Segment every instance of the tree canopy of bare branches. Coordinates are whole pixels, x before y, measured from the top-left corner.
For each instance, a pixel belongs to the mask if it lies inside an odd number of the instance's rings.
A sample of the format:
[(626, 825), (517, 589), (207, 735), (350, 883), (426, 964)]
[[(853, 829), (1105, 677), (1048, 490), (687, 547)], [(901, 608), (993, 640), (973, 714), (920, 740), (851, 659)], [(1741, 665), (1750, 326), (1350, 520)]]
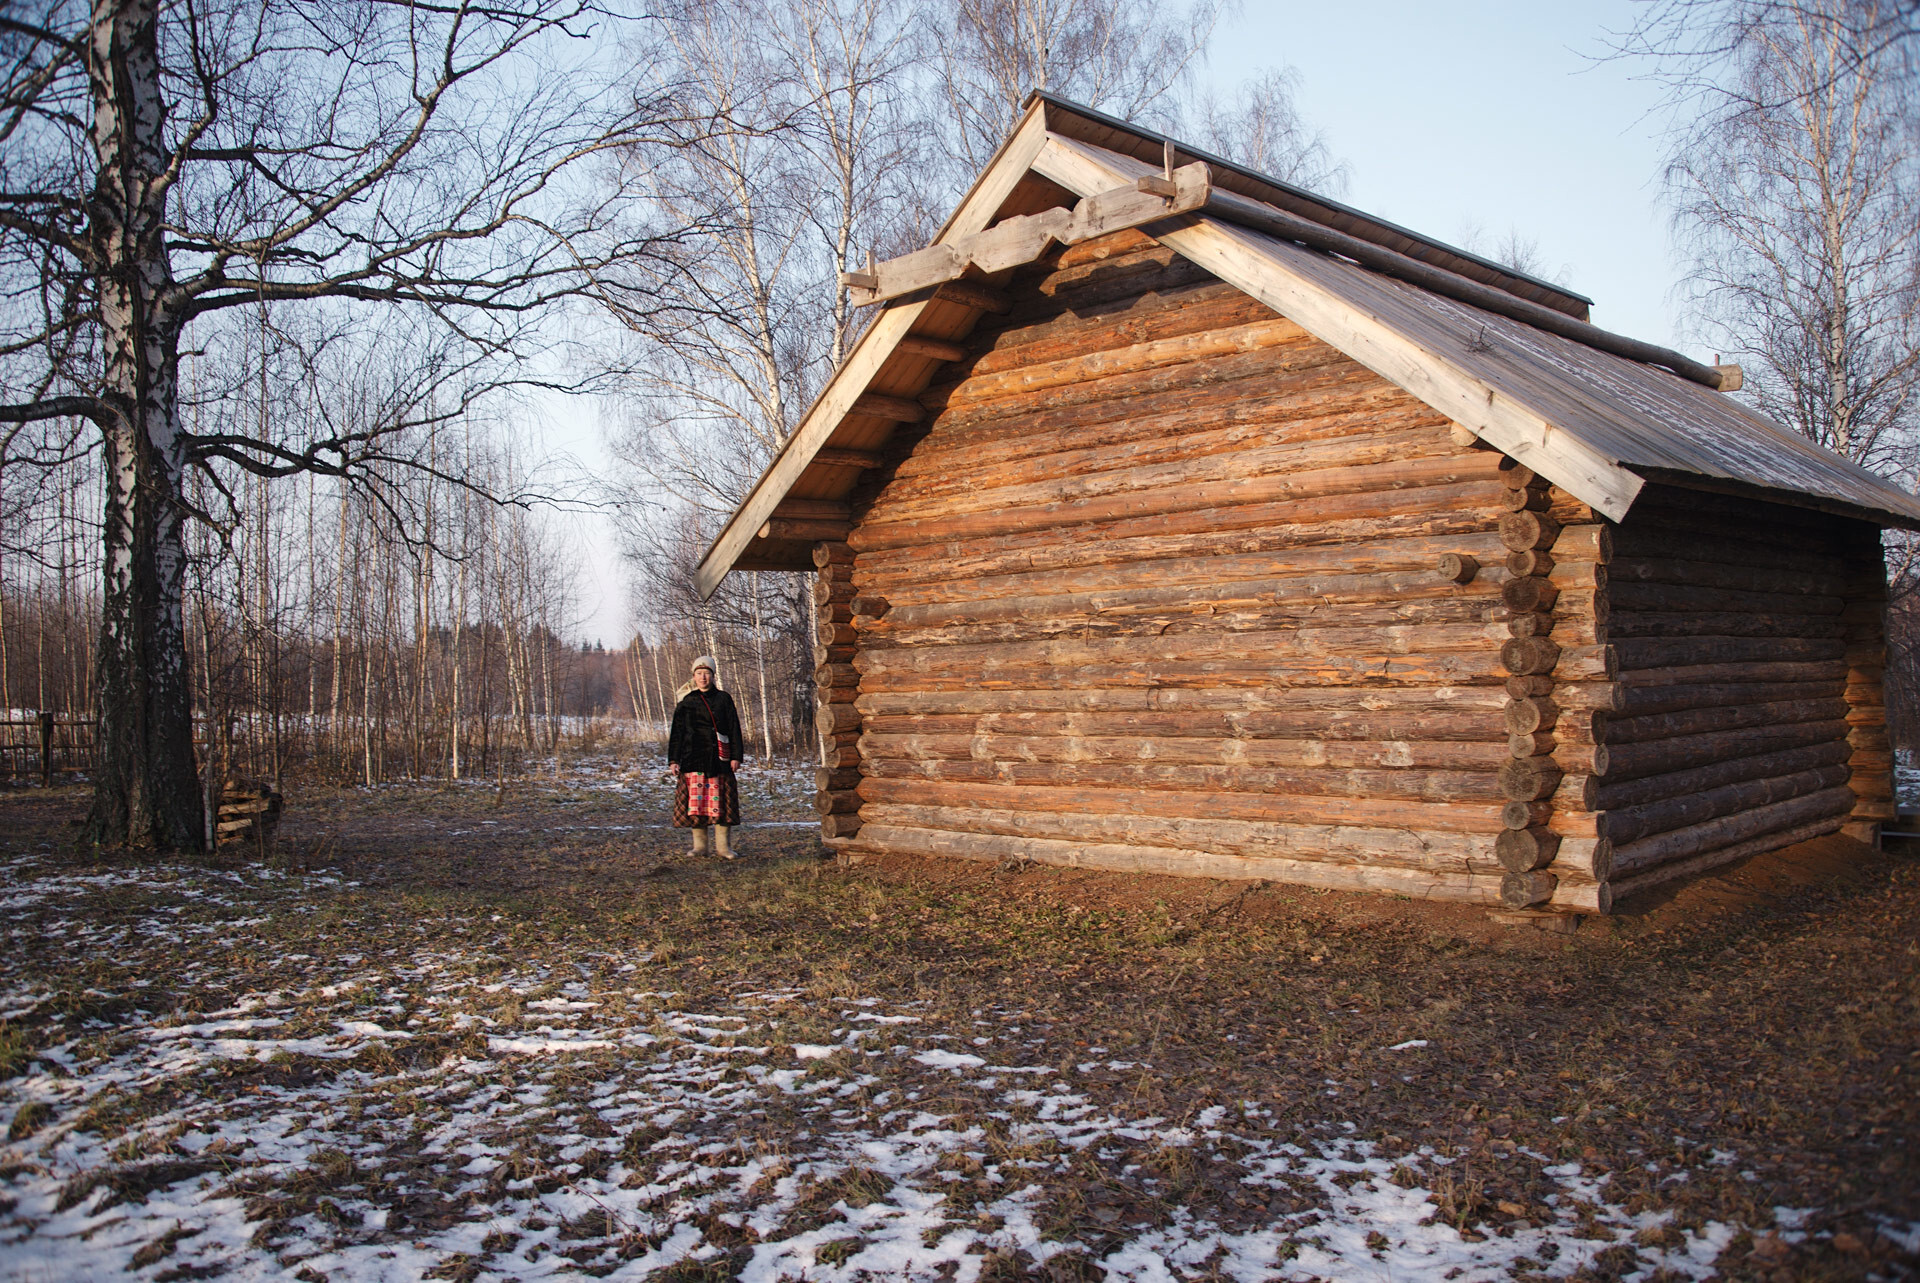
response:
[(104, 463), (105, 614), (98, 653), (96, 795), (88, 832), (95, 841), (193, 848), (201, 842), (182, 613), (187, 470), (224, 463), (265, 477), (310, 469), (350, 478), (375, 458), (392, 422), (315, 417), (288, 439), (246, 430), (235, 416), (199, 432), (182, 416), (181, 354), (250, 314), (264, 334), (275, 305), (305, 305), (347, 333), (361, 305), (404, 308), (419, 326), (454, 336), (454, 367), (488, 355), (526, 356), (544, 312), (599, 288), (606, 266), (677, 257), (685, 227), (657, 228), (643, 206), (617, 200), (623, 180), (653, 152), (705, 132), (663, 91), (639, 97), (608, 73), (605, 55), (617, 39), (645, 37), (587, 0), (533, 0), (424, 6), (366, 0), (43, 0), (5, 9), (0, 98), (0, 423), (79, 418), (97, 426)]
[(1916, 428), (1920, 430), (1920, 67), (1913, 61), (1916, 5), (1894, 0), (1727, 0), (1668, 8), (1675, 29), (1664, 34), (1677, 101), (1685, 113), (1666, 174), (1678, 232), (1687, 254), (1695, 317), (1706, 336), (1747, 366), (1750, 393), (1763, 410), (1825, 446), (1912, 484)]

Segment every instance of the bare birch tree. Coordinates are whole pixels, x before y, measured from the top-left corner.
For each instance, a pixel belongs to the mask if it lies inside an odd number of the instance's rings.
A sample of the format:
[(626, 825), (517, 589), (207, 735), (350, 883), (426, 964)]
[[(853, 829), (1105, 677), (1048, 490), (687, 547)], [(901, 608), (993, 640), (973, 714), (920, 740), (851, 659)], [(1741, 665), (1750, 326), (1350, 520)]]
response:
[(33, 10), (8, 9), (0, 99), (0, 423), (79, 416), (98, 427), (106, 472), (104, 621), (99, 656), (96, 794), (87, 832), (95, 842), (194, 848), (201, 842), (183, 611), (187, 469), (219, 460), (269, 476), (304, 469), (351, 472), (355, 445), (321, 435), (292, 447), (238, 432), (198, 438), (180, 415), (180, 356), (189, 331), (228, 310), (284, 303), (384, 304), (416, 308), (489, 352), (524, 350), (534, 317), (593, 286), (600, 263), (671, 255), (672, 240), (626, 224), (582, 180), (596, 160), (680, 140), (686, 120), (658, 94), (638, 101), (601, 74), (586, 36), (618, 26), (589, 0), (514, 0), (482, 6), (295, 0), (45, 0)]
[(1170, 124), (1177, 120), (1179, 96), (1202, 57), (1221, 12), (1218, 4), (1203, 0), (1182, 6), (1159, 0), (956, 0), (955, 4), (926, 10), (941, 112), (957, 159), (969, 173), (982, 169), (1018, 117), (1027, 94), (1034, 89), (1050, 90), (1129, 120)]
[(1349, 181), (1349, 166), (1335, 155), (1323, 132), (1311, 126), (1298, 105), (1299, 73), (1293, 68), (1265, 70), (1241, 86), (1237, 99), (1224, 100), (1207, 91), (1199, 95), (1191, 113), (1195, 120), (1194, 142), (1217, 154), (1275, 178), (1318, 193), (1336, 196), (1344, 195)]
[(1691, 119), (1676, 135), (1666, 179), (1679, 234), (1689, 256), (1693, 311), (1703, 335), (1746, 366), (1749, 393), (1763, 411), (1844, 455), (1912, 482), (1916, 429), (1920, 429), (1920, 73), (1900, 32), (1916, 7), (1887, 0), (1728, 0), (1671, 10), (1690, 42), (1675, 33), (1667, 45), (1694, 51), (1675, 73), (1675, 86)]

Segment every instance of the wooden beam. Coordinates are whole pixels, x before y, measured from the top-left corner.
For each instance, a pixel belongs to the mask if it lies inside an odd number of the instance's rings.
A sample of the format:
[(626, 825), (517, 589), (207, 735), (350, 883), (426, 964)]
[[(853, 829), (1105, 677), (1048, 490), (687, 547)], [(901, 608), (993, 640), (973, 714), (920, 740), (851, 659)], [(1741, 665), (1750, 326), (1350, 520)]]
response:
[(967, 348), (962, 344), (920, 335), (907, 335), (898, 344), (896, 350), (905, 354), (924, 357), (943, 362), (961, 361), (967, 354)]
[(822, 447), (814, 456), (813, 463), (818, 465), (855, 468), (865, 470), (879, 469), (884, 466), (885, 460), (879, 453), (836, 447)]
[(905, 398), (872, 393), (864, 393), (855, 399), (848, 412), (849, 416), (864, 416), (906, 423), (920, 422), (927, 416), (927, 410), (918, 402)]
[[(1186, 226), (1157, 233), (1158, 239), (1214, 275), (1257, 298), (1367, 368), (1374, 371), (1611, 518), (1622, 518), (1642, 485), (1642, 479), (1437, 352), (1432, 352), (1287, 264), (1286, 252), (1311, 253), (1255, 232), (1205, 216)], [(1035, 160), (1034, 169), (1075, 192), (1103, 192), (1132, 175), (1088, 148), (1051, 136)]]
[(1010, 296), (1003, 291), (976, 281), (968, 280), (954, 280), (939, 286), (933, 293), (933, 299), (952, 303), (997, 315), (1003, 315), (1010, 311), (1012, 306)]
[[(851, 406), (918, 321), (927, 303), (904, 303), (885, 310), (864, 333), (778, 455), (716, 539), (696, 573), (696, 588), (703, 598), (711, 596), (734, 563), (839, 424)], [(969, 235), (986, 227), (1030, 168), (1047, 137), (1044, 109), (1037, 102), (976, 183), (941, 233), (943, 238)]]
[(757, 533), (761, 540), (797, 542), (839, 541), (845, 539), (851, 528), (850, 522), (845, 520), (784, 518), (774, 517), (765, 522)]
[(784, 498), (774, 509), (772, 515), (776, 518), (846, 522), (852, 518), (848, 503), (838, 500)]
[(872, 265), (866, 273), (840, 273), (840, 281), (857, 305), (870, 305), (961, 278), (972, 268), (987, 276), (1032, 262), (1052, 243), (1071, 245), (1111, 232), (1154, 222), (1205, 207), (1212, 193), (1210, 170), (1198, 162), (1157, 175), (1149, 175), (1084, 198), (1070, 211), (1058, 208), (1011, 217), (984, 231)]

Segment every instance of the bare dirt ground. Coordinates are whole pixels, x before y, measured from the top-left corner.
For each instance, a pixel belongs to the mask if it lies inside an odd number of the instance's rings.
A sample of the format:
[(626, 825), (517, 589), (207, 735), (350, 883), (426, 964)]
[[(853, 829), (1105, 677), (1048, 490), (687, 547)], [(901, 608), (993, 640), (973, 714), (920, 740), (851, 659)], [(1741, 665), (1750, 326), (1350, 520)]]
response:
[(805, 826), (805, 773), (749, 776), (741, 861), (693, 861), (666, 823), (664, 790), (600, 762), (513, 784), (290, 790), (290, 812), (270, 861), (101, 859), (72, 846), (86, 799), (75, 791), (0, 794), (0, 1278), (539, 1278), (554, 1275), (674, 1279), (1912, 1279), (1920, 1276), (1920, 858), (1831, 839), (1746, 863), (1563, 936), (1490, 924), (1478, 910), (1274, 886), (922, 861), (833, 862)]

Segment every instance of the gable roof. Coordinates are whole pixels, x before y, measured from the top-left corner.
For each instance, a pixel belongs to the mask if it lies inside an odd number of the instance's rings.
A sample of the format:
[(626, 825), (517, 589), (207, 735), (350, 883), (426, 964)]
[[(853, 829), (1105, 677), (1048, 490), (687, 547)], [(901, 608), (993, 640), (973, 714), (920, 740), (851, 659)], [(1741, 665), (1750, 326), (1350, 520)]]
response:
[[(1147, 223), (1149, 234), (1220, 279), (1244, 291), (1613, 519), (1622, 518), (1647, 479), (1743, 493), (1910, 529), (1920, 529), (1920, 500), (1714, 390), (1722, 376), (1715, 367), (1586, 325), (1587, 299), (1217, 159), (1204, 156), (1213, 183), (1201, 209)], [(845, 499), (899, 424), (923, 416), (915, 400), (982, 317), (1004, 306), (988, 278), (967, 278), (963, 247), (946, 279), (887, 301), (788, 441), (718, 536), (697, 572), (698, 591), (710, 595), (732, 569), (811, 570), (811, 544), (844, 537), (851, 519)], [(1013, 220), (1077, 205), (1078, 223), (1099, 231), (1098, 210), (1160, 176), (1170, 140), (1044, 94), (1035, 94), (1021, 121), (936, 237), (936, 246), (976, 245), (990, 226), (1019, 232)], [(1068, 220), (1050, 213), (1042, 221), (1056, 239)], [(1183, 160), (1199, 154), (1173, 143)]]

